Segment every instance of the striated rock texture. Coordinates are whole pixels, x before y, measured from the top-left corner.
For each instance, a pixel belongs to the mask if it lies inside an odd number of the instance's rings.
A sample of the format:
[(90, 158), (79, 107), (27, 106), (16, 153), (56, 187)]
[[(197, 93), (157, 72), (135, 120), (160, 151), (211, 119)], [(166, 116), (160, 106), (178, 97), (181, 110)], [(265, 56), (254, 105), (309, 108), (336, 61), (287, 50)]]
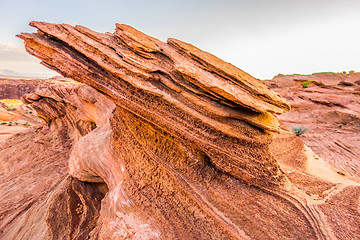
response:
[[(144, 34), (126, 25), (117, 25), (115, 33), (100, 34), (81, 26), (62, 25), (39, 22), (32, 22), (38, 33), (20, 34), (29, 53), (41, 59), (43, 64), (67, 77), (89, 85), (113, 100), (116, 107), (110, 119), (110, 125), (105, 124), (79, 139), (70, 156), (68, 172), (80, 182), (106, 183), (108, 191), (101, 201), (101, 209), (94, 228), (90, 225), (82, 233), (92, 239), (337, 239), (352, 239), (360, 236), (358, 225), (360, 220), (358, 199), (360, 194), (359, 184), (340, 175), (305, 147), (297, 137), (280, 127), (275, 115), (290, 110), (288, 103), (257, 80), (233, 66), (191, 45), (172, 38), (165, 43)], [(56, 219), (55, 210), (61, 215), (66, 215), (64, 209), (52, 210), (50, 229), (63, 229), (62, 217)], [(281, 133), (273, 143), (271, 131)], [(53, 234), (51, 238), (58, 239), (64, 237)], [(66, 121), (72, 125), (75, 121), (71, 118)]]
[[(112, 99), (119, 108), (114, 116), (114, 123), (119, 124), (124, 121), (133, 121), (130, 127), (137, 127), (136, 124), (145, 125), (137, 135), (146, 130), (150, 132), (163, 132), (205, 150), (210, 160), (217, 168), (234, 176), (250, 182), (275, 183), (281, 180), (281, 174), (276, 163), (267, 153), (266, 146), (270, 139), (263, 130), (278, 130), (278, 120), (272, 115), (289, 110), (288, 104), (278, 95), (268, 90), (267, 87), (247, 74), (227, 63), (190, 45), (171, 38), (167, 44), (150, 37), (126, 25), (118, 25), (115, 34), (100, 34), (80, 26), (75, 28), (68, 25), (54, 25), (34, 22), (31, 24), (39, 28), (39, 34), (22, 34), (27, 50), (41, 59), (45, 65), (66, 76), (94, 87)], [(113, 128), (118, 134), (123, 134), (119, 126)], [(154, 128), (147, 130), (148, 123)]]
[[(309, 128), (305, 134), (301, 135), (301, 139), (318, 155), (336, 167), (342, 172), (352, 177), (360, 178), (360, 139), (359, 135), (360, 129), (360, 73), (351, 72), (349, 73), (318, 73), (310, 75), (278, 75), (274, 79), (264, 82), (271, 88), (282, 95), (291, 103), (292, 111), (278, 117), (288, 126), (303, 126)], [(304, 89), (304, 83), (308, 83)]]
[(37, 128), (44, 123), (38, 116), (35, 110), (29, 105), (17, 99), (21, 99), (23, 95), (39, 90), (56, 82), (73, 82), (75, 81), (58, 76), (47, 79), (29, 79), (25, 78), (21, 79), (13, 78), (0, 79), (0, 100), (2, 100), (0, 103), (0, 142), (6, 141), (6, 139), (20, 132), (24, 131), (31, 126), (35, 125)]
[(85, 239), (93, 228), (99, 215), (100, 205), (100, 200), (104, 195), (96, 184), (81, 182), (69, 176), (68, 165), (71, 150), (78, 139), (92, 130), (97, 126), (105, 125), (114, 106), (112, 102), (86, 85), (82, 85), (69, 81), (58, 82), (49, 80), (40, 91), (23, 96), (23, 100), (35, 108), (46, 123), (42, 128), (32, 127), (25, 132), (21, 132), (0, 144), (0, 239)]

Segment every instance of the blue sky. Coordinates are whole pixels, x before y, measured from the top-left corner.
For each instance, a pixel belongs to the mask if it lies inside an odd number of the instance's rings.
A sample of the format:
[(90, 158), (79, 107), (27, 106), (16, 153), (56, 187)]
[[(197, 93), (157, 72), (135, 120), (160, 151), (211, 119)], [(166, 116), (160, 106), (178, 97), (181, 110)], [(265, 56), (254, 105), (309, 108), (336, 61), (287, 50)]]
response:
[(101, 1), (65, 0), (60, 1), (26, 0), (14, 0), (10, 1), (0, 0), (0, 70), (6, 69), (21, 73), (52, 76), (57, 74), (40, 65), (36, 59), (25, 53), (21, 40), (15, 37), (17, 33), (35, 31), (27, 25), (32, 20), (83, 25), (100, 32), (113, 32), (116, 23), (123, 23), (128, 24), (152, 36), (164, 41), (169, 37), (177, 38), (190, 43), (227, 61), (256, 77), (262, 79), (268, 79), (279, 73), (286, 74), (298, 73), (307, 74), (315, 72), (353, 70), (360, 71), (359, 57), (360, 53), (360, 0), (305, 0), (301, 1), (281, 0), (223, 0), (219, 1), (185, 0), (180, 1), (146, 0), (135, 0), (119, 1), (105, 0)]

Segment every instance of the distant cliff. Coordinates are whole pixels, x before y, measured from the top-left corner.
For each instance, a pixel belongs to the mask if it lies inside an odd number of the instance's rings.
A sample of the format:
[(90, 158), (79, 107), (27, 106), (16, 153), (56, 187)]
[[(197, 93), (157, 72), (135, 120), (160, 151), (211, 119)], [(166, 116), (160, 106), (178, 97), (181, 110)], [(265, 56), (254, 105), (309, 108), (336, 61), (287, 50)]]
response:
[(19, 99), (24, 95), (39, 89), (43, 81), (43, 79), (32, 79), (30, 80), (24, 79), (2, 78), (0, 78), (0, 99)]

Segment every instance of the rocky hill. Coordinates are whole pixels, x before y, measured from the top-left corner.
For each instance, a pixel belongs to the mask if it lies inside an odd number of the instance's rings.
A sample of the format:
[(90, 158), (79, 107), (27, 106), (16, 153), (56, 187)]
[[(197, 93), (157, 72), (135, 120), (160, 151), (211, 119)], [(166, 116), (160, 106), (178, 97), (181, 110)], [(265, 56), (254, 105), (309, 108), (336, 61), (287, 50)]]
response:
[(9, 239), (354, 239), (360, 236), (359, 224), (360, 219), (359, 206), (360, 186), (358, 178), (351, 179), (319, 157), (285, 126), (279, 123), (276, 116), (291, 110), (288, 102), (245, 72), (191, 45), (172, 38), (165, 43), (144, 34), (129, 26), (118, 24), (114, 33), (100, 34), (81, 26), (32, 22), (39, 32), (20, 34), (29, 53), (41, 59), (43, 64), (65, 76), (90, 86), (73, 82), (55, 83), (22, 98), (32, 106), (46, 123), (40, 128), (31, 128), (28, 132), (17, 135), (0, 145), (1, 176), (0, 221), (0, 238)]
[(279, 93), (288, 100), (292, 107), (291, 111), (278, 117), (289, 127), (295, 127), (302, 126), (308, 129), (304, 134), (299, 137), (319, 156), (338, 168), (341, 172), (351, 177), (360, 177), (360, 140), (359, 136), (360, 128), (360, 73), (317, 73), (310, 75), (278, 75), (273, 79), (265, 82), (271, 89)]

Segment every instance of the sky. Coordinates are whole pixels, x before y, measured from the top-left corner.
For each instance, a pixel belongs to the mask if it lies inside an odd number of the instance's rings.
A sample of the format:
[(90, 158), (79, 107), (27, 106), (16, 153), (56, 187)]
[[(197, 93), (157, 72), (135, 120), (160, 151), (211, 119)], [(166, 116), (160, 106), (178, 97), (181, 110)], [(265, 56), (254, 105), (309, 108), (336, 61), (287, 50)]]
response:
[(82, 25), (99, 32), (114, 32), (116, 22), (130, 25), (147, 34), (163, 41), (170, 37), (179, 39), (192, 44), (223, 59), (259, 79), (269, 79), (278, 74), (310, 74), (316, 72), (360, 71), (360, 0), (354, 0), (236, 0), (184, 0), (180, 1), (162, 0), (85, 0), (63, 0), (59, 1), (47, 0), (0, 0), (0, 75), (2, 70), (34, 76), (53, 76), (58, 74), (42, 66), (36, 58), (26, 53), (22, 41), (14, 36), (22, 32), (35, 32), (28, 24), (31, 20)]

